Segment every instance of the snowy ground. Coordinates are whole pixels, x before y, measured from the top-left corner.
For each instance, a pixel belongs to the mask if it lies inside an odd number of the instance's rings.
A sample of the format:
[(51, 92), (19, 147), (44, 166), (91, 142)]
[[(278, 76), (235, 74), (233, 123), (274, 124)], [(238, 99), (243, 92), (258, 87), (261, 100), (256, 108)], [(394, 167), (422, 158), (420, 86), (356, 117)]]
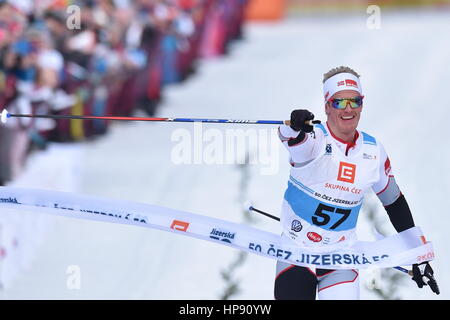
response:
[[(360, 128), (378, 137), (389, 153), (397, 180), (411, 207), (416, 223), (434, 243), (437, 259), (432, 263), (442, 292), (437, 298), (449, 298), (446, 288), (450, 285), (450, 278), (446, 267), (450, 261), (450, 252), (446, 245), (449, 219), (444, 204), (450, 188), (449, 143), (446, 122), (450, 115), (447, 93), (450, 80), (450, 43), (446, 34), (450, 32), (449, 12), (422, 12), (382, 13), (381, 30), (369, 30), (366, 26), (366, 12), (359, 16), (311, 17), (292, 18), (280, 24), (253, 24), (246, 27), (246, 39), (235, 47), (230, 57), (203, 63), (197, 76), (180, 86), (175, 86), (166, 91), (165, 103), (159, 110), (159, 116), (259, 119), (287, 119), (293, 107), (308, 108), (324, 121), (321, 93), (321, 75), (334, 66), (349, 65), (361, 74), (366, 98)], [(241, 198), (248, 198), (261, 208), (278, 215), (288, 174), (287, 155), (281, 146), (271, 149), (271, 163), (277, 170), (267, 171), (267, 164), (250, 165), (250, 178), (247, 196), (240, 196), (242, 171), (236, 165), (174, 164), (172, 152), (176, 143), (170, 137), (185, 128), (193, 135), (192, 125), (167, 123), (115, 124), (109, 135), (94, 142), (69, 145), (52, 145), (49, 151), (31, 157), (27, 171), (14, 185), (68, 191), (155, 204), (248, 224), (242, 213)], [(50, 217), (49, 229), (31, 268), (20, 276), (9, 289), (0, 292), (1, 299), (219, 299), (226, 285), (219, 273), (235, 260), (239, 252), (230, 248), (165, 232), (103, 223)], [(235, 299), (272, 299), (275, 261), (249, 254), (245, 262), (232, 276), (241, 282)], [(405, 299), (436, 299), (428, 288), (421, 290), (408, 278), (398, 295)], [(277, 233), (281, 232), (278, 223), (263, 217), (256, 217), (251, 225)], [(81, 273), (80, 289), (68, 289), (70, 266), (76, 266)], [(377, 299), (376, 295), (364, 285), (370, 274), (363, 272), (361, 281), (362, 299)], [(367, 217), (363, 213), (359, 223), (361, 239), (370, 239)], [(204, 125), (203, 130), (220, 129), (225, 136), (230, 126)], [(251, 127), (256, 131), (262, 129), (269, 131), (272, 127)], [(249, 126), (237, 126), (247, 130)]]

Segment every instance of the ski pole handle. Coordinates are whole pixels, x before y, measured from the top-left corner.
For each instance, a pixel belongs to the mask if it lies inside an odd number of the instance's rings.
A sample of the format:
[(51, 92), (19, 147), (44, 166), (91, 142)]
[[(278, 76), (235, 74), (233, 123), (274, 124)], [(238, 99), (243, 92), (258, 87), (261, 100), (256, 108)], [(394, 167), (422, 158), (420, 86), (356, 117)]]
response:
[[(305, 124), (310, 125), (319, 124), (322, 122), (319, 120), (307, 120), (306, 122), (305, 120)], [(290, 126), (291, 122), (290, 120), (287, 120), (283, 121), (283, 125), (284, 124), (288, 126)]]

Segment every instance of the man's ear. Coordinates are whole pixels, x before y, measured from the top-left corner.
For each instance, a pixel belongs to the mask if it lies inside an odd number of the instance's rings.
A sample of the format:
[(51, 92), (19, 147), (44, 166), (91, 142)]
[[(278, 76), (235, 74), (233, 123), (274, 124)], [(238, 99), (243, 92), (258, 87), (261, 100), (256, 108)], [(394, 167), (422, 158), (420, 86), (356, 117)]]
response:
[(325, 113), (328, 117), (329, 113), (329, 105), (327, 101), (325, 104)]

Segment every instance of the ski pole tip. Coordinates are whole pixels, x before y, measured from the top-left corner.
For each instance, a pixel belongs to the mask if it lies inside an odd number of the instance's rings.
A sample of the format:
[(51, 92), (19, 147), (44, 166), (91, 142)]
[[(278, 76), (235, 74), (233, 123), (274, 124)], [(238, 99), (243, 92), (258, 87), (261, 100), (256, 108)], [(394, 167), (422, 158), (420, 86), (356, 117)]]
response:
[(253, 206), (251, 202), (249, 201), (248, 201), (244, 203), (244, 205), (243, 209), (246, 211), (251, 211), (253, 208)]
[(10, 116), (7, 110), (5, 109), (4, 109), (1, 114), (1, 123), (6, 123), (8, 118), (10, 117)]

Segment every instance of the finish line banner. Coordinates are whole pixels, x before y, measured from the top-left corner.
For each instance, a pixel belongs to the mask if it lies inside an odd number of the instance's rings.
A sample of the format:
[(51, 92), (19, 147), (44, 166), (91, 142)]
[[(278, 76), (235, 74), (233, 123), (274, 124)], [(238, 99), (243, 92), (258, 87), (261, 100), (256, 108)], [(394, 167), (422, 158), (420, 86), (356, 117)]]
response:
[(300, 266), (330, 269), (362, 269), (375, 266), (385, 268), (403, 265), (408, 265), (434, 260), (434, 252), (431, 242), (426, 242), (419, 227), (415, 227), (389, 237), (376, 241), (357, 241), (350, 246), (325, 252), (297, 246), (293, 241), (276, 234), (261, 230), (248, 226), (214, 218), (154, 205), (85, 196), (70, 193), (9, 187), (0, 187), (0, 209), (14, 209), (74, 218), (138, 226), (162, 230), (209, 241), (217, 243)]

